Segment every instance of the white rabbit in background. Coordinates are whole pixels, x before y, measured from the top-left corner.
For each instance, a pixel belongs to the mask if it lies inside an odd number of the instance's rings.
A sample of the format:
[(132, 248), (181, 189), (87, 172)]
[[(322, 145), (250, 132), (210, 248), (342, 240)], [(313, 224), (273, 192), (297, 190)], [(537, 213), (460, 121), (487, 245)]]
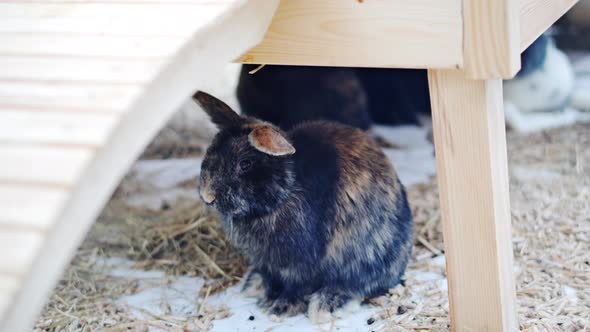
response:
[(588, 101), (576, 86), (576, 77), (569, 58), (565, 53), (557, 48), (551, 38), (546, 35), (541, 35), (521, 56), (522, 68), (514, 79), (504, 81), (504, 98), (506, 122), (509, 127), (519, 132), (529, 132), (572, 124), (589, 116), (573, 108), (590, 109)]

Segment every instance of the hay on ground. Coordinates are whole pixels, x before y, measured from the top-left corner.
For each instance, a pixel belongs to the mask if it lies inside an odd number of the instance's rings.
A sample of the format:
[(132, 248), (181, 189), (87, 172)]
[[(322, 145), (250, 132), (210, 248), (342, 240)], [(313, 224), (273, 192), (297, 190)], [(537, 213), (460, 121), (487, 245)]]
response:
[[(512, 224), (520, 326), (523, 331), (588, 331), (590, 327), (590, 217), (590, 147), (590, 124), (579, 124), (571, 127), (552, 130), (527, 136), (508, 135), (511, 183)], [(129, 328), (139, 330), (156, 325), (165, 330), (180, 331), (184, 328), (203, 329), (210, 327), (210, 320), (225, 315), (218, 312), (203, 318), (194, 318), (189, 324), (174, 318), (160, 317), (151, 321), (139, 321), (113, 302), (119, 295), (136, 292), (134, 281), (108, 277), (97, 265), (101, 257), (125, 257), (133, 260), (142, 268), (164, 270), (171, 275), (193, 275), (205, 277), (209, 282), (205, 288), (210, 293), (237, 282), (246, 269), (245, 262), (233, 248), (225, 241), (216, 215), (197, 202), (186, 202), (155, 213), (129, 208), (115, 195), (95, 225), (54, 291), (36, 326), (36, 331), (91, 331), (102, 328), (121, 331)], [(372, 330), (395, 331), (445, 331), (449, 329), (448, 300), (444, 285), (444, 253), (436, 183), (434, 179), (430, 183), (409, 187), (408, 192), (416, 224), (416, 246), (413, 259), (406, 274), (405, 286), (398, 286), (386, 296), (372, 301), (383, 308), (366, 327)]]

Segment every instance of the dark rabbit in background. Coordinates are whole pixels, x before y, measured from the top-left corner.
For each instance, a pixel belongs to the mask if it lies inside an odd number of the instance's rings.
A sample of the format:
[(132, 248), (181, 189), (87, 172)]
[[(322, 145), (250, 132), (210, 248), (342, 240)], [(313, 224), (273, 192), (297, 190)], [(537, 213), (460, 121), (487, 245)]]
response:
[[(387, 125), (420, 124), (420, 115), (431, 115), (431, 109), (427, 75), (427, 70), (419, 69), (358, 68), (267, 65), (254, 74), (248, 74), (259, 65), (242, 65), (237, 91), (238, 100), (244, 114), (268, 121), (286, 130), (300, 123), (311, 120), (330, 120), (367, 130), (372, 122)], [(548, 35), (542, 35), (521, 54), (522, 67), (517, 75), (517, 79), (542, 71), (545, 65), (549, 39)], [(507, 96), (521, 94), (525, 104), (535, 92), (532, 88), (552, 84), (558, 87), (562, 85), (551, 82), (531, 82), (531, 91), (521, 88), (510, 92), (510, 81), (505, 88)], [(556, 99), (558, 103), (568, 95), (558, 91), (547, 94), (545, 104), (556, 103), (549, 101), (555, 96), (564, 96)], [(546, 76), (538, 75), (542, 80)]]
[(271, 124), (254, 118), (240, 116), (219, 100), (203, 92), (198, 92), (193, 96), (220, 129), (207, 151), (202, 164), (199, 192), (202, 200), (216, 208), (222, 218), (227, 238), (247, 257), (252, 269), (246, 278), (243, 293), (259, 299), (259, 304), (276, 318), (307, 312), (313, 322), (325, 322), (342, 309), (365, 299), (381, 295), (400, 282), (411, 254), (413, 243), (413, 223), (404, 188), (398, 179), (392, 165), (377, 145), (364, 131), (334, 122), (314, 121), (299, 125), (286, 132)]
[(372, 119), (375, 123), (387, 125), (420, 125), (420, 115), (425, 115), (430, 116), (431, 109), (427, 75), (427, 70), (369, 68), (357, 68), (355, 70), (367, 95), (370, 115)]
[(371, 126), (371, 120), (368, 111), (367, 96), (354, 70), (350, 68), (342, 68), (295, 66), (265, 66), (254, 74), (248, 72), (258, 67), (254, 65), (243, 65), (241, 71), (237, 89), (237, 95), (243, 114), (256, 117), (274, 124), (284, 130), (288, 130), (305, 121), (318, 120), (328, 120), (335, 121), (365, 130)]
[(254, 74), (249, 74), (257, 65), (243, 65), (237, 89), (237, 96), (243, 113), (273, 123), (286, 131), (299, 123), (312, 120), (330, 120), (367, 130), (373, 121), (382, 124), (419, 124), (419, 114), (430, 114), (430, 103), (426, 70), (327, 67), (266, 65)]

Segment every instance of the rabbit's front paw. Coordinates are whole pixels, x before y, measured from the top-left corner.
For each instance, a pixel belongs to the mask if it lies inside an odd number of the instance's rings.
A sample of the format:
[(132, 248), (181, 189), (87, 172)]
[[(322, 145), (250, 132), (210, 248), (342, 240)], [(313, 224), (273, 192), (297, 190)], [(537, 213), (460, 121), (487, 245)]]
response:
[(312, 295), (309, 302), (308, 315), (311, 321), (316, 324), (325, 323), (330, 321), (334, 318), (341, 318), (343, 313), (356, 311), (360, 306), (360, 301), (353, 299), (351, 296), (344, 293), (327, 289), (321, 289)]
[(249, 272), (243, 287), (242, 292), (246, 297), (250, 297), (259, 299), (263, 299), (265, 296), (265, 281), (263, 276), (261, 273), (254, 271)]
[(286, 297), (278, 297), (272, 304), (269, 308), (270, 319), (273, 321), (278, 322), (287, 317), (293, 316), (305, 312), (306, 307), (305, 302), (301, 299), (290, 299)]

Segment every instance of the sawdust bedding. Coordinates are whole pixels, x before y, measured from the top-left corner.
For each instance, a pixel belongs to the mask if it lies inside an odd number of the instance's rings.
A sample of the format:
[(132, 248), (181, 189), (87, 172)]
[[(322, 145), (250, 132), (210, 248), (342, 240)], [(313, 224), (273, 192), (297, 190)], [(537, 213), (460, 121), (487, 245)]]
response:
[[(60, 280), (36, 324), (35, 331), (146, 331), (154, 329), (165, 331), (207, 330), (215, 320), (233, 314), (224, 307), (213, 308), (206, 305), (206, 297), (239, 281), (246, 268), (244, 260), (224, 239), (216, 215), (199, 204), (194, 202), (180, 202), (170, 206), (164, 203), (159, 211), (148, 211), (125, 205), (124, 190), (117, 190)], [(524, 136), (509, 133), (508, 142), (511, 179), (511, 200), (514, 250), (520, 325), (522, 331), (590, 331), (590, 148), (590, 124), (578, 124), (573, 126)], [(448, 331), (449, 327), (444, 258), (436, 181), (432, 179), (427, 183), (411, 186), (408, 191), (416, 224), (416, 243), (413, 260), (407, 271), (404, 284), (392, 289), (388, 295), (374, 300), (371, 305), (377, 307), (376, 313), (364, 323), (367, 331)], [(123, 257), (133, 261), (137, 268), (162, 270), (171, 276), (179, 275), (200, 276), (206, 279), (204, 290), (196, 301), (201, 304), (194, 317), (150, 316), (138, 318), (117, 302), (116, 298), (138, 292), (141, 285), (133, 277), (117, 277), (107, 273), (103, 263), (106, 257)], [(148, 155), (157, 156), (178, 155), (178, 150), (167, 152), (153, 145)], [(203, 149), (196, 144), (184, 150), (196, 154)], [(194, 188), (195, 182), (188, 181), (185, 186)]]

